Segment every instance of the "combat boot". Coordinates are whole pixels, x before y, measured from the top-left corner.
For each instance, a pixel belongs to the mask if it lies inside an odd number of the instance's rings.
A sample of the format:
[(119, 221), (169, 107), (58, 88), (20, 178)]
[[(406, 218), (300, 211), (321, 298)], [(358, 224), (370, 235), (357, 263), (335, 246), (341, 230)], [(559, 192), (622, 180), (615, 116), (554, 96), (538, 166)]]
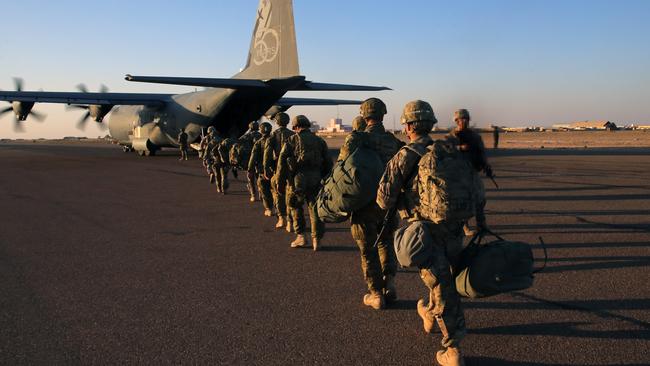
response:
[(304, 235), (302, 234), (298, 234), (296, 238), (292, 243), (291, 241), (291, 248), (293, 248), (304, 247), (306, 244), (306, 240)]
[(417, 309), (418, 315), (422, 318), (424, 331), (427, 333), (431, 333), (433, 331), (434, 327), (434, 321), (429, 316), (429, 308), (425, 303), (424, 299), (419, 299), (417, 305)]
[(314, 237), (312, 237), (313, 252), (314, 251), (318, 251), (320, 248), (320, 240), (318, 238)]
[(382, 294), (375, 292), (370, 292), (372, 293), (365, 294), (363, 300), (364, 305), (371, 307), (376, 310), (380, 310), (384, 308), (385, 306), (385, 302), (384, 297)]
[(275, 226), (276, 229), (280, 229), (284, 228), (285, 225), (284, 216), (278, 216), (278, 220)]
[(253, 195), (251, 195), (249, 200), (250, 202), (254, 202), (256, 201), (256, 197)]
[(384, 279), (385, 279), (385, 285), (384, 292), (385, 300), (388, 302), (393, 302), (397, 300), (397, 293), (395, 283), (395, 276), (390, 275), (386, 275)]
[(465, 363), (459, 348), (455, 347), (449, 347), (445, 350), (441, 350), (437, 352), (436, 357), (437, 362), (442, 366), (465, 366)]
[(292, 221), (289, 219), (287, 219), (286, 227), (285, 229), (287, 233), (291, 233), (293, 232), (292, 227)]
[(264, 216), (268, 217), (272, 217), (273, 216), (273, 212), (269, 209), (265, 209), (264, 214)]

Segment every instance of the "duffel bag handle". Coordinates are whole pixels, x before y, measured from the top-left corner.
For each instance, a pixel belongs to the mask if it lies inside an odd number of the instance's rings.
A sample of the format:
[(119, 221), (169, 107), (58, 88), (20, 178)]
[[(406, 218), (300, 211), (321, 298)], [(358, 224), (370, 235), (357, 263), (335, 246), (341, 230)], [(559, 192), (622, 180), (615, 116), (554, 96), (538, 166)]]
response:
[[(477, 233), (473, 236), (468, 244), (468, 248), (472, 246), (480, 246), (483, 238), (489, 235), (493, 236), (500, 240), (504, 241), (505, 239), (500, 236), (487, 228), (484, 228)], [(544, 254), (544, 261), (541, 267), (532, 271), (533, 274), (538, 273), (545, 269), (547, 264), (548, 258), (547, 248), (541, 236), (538, 238)]]

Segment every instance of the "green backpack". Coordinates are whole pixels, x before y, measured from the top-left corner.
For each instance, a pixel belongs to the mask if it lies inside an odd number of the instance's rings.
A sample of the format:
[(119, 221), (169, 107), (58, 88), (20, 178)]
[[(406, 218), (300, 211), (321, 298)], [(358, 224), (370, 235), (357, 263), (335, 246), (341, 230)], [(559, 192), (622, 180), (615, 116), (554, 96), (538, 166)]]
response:
[(227, 138), (222, 140), (218, 148), (219, 156), (222, 164), (231, 165), (231, 159), (233, 147), (236, 145), (236, 140), (232, 138)]
[(325, 223), (336, 223), (345, 221), (352, 212), (362, 208), (375, 200), (378, 184), (384, 171), (384, 167), (377, 153), (366, 147), (358, 148), (344, 160), (336, 163), (331, 173), (326, 178), (317, 198), (317, 207), (319, 218)]
[[(533, 286), (534, 274), (542, 270), (545, 265), (537, 270), (532, 269), (534, 261), (531, 246), (523, 242), (509, 241), (489, 231), (487, 232), (498, 239), (481, 245), (483, 234), (478, 234), (473, 237), (469, 244), (462, 252), (460, 263), (454, 272), (457, 273), (455, 282), (457, 291), (462, 297), (479, 298), (491, 296), (507, 292), (526, 289)], [(546, 249), (543, 242), (540, 238), (544, 251), (546, 261), (547, 256)]]
[(417, 178), (419, 202), (418, 213), (424, 219), (437, 223), (444, 221), (461, 221), (469, 219), (475, 215), (477, 205), (480, 199), (477, 183), (479, 178), (471, 164), (458, 149), (456, 142), (452, 138), (438, 140), (428, 147), (427, 151), (420, 160), (418, 167), (418, 174)]

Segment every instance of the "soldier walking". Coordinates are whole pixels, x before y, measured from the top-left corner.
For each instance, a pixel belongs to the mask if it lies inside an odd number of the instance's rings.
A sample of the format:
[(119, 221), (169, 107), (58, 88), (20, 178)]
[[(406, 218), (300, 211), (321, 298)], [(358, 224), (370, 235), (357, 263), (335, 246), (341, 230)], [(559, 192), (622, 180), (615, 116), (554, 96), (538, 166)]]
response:
[(263, 157), (263, 170), (266, 178), (271, 180), (271, 187), (277, 216), (278, 220), (275, 226), (278, 230), (286, 227), (286, 232), (292, 232), (292, 227), (291, 220), (288, 214), (286, 199), (286, 181), (281, 181), (276, 173), (277, 164), (280, 153), (285, 143), (294, 133), (286, 127), (289, 123), (289, 116), (285, 113), (279, 113), (274, 116), (274, 120), (278, 127), (275, 131), (272, 132), (268, 142), (265, 147)]
[(242, 155), (244, 158), (242, 162), (238, 162), (241, 168), (247, 170), (247, 188), (250, 195), (250, 202), (255, 202), (257, 194), (256, 188), (257, 186), (257, 175), (256, 170), (252, 170), (248, 169), (250, 154), (254, 145), (263, 136), (259, 131), (259, 122), (254, 121), (249, 124), (249, 130), (239, 138), (238, 144), (242, 150)]
[[(471, 119), (470, 115), (467, 109), (458, 109), (454, 114), (454, 120), (456, 124), (456, 128), (451, 131), (450, 135), (458, 140), (458, 148), (471, 163), (477, 172), (484, 172), (487, 177), (493, 178), (493, 171), (487, 160), (486, 150), (481, 136), (468, 126)], [(486, 221), (484, 212), (485, 200), (483, 200), (477, 204), (476, 222), (478, 231), (486, 227)], [(467, 221), (463, 227), (466, 236), (471, 236), (477, 232), (470, 229)], [(481, 192), (480, 196), (484, 198), (484, 185), (479, 178), (477, 182), (479, 191)]]
[[(393, 232), (397, 226), (397, 219), (395, 215), (388, 218), (385, 229), (376, 246), (377, 237), (384, 222), (386, 211), (382, 210), (375, 202), (371, 203), (351, 214), (351, 234), (360, 250), (362, 272), (369, 291), (363, 298), (363, 303), (377, 310), (384, 308), (386, 300), (393, 301), (397, 299), (397, 294), (394, 280), (396, 275), (397, 267), (393, 243)], [(369, 148), (377, 153), (384, 166), (399, 150), (404, 144), (391, 133), (386, 131), (383, 124), (383, 118), (387, 112), (385, 104), (379, 98), (369, 98), (360, 105), (360, 113), (367, 125), (365, 131), (350, 135), (341, 149), (339, 160), (344, 160), (360, 146)]]
[[(418, 315), (422, 318), (425, 331), (429, 333), (433, 330), (434, 322), (438, 324), (443, 336), (442, 341), (443, 350), (437, 352), (436, 359), (440, 365), (465, 365), (458, 345), (465, 334), (465, 321), (459, 296), (456, 290), (454, 279), (450, 269), (456, 262), (462, 249), (463, 240), (462, 227), (464, 222), (454, 222), (442, 221), (436, 224), (427, 221), (434, 243), (433, 253), (420, 267), (420, 277), (429, 291), (429, 302), (419, 299), (417, 306)], [(388, 164), (380, 183), (377, 195), (377, 204), (384, 209), (398, 208), (401, 217), (411, 222), (424, 220), (420, 215), (422, 203), (415, 183), (419, 169), (425, 169), (418, 166), (420, 159), (427, 151), (427, 147), (434, 143), (428, 135), (437, 121), (431, 106), (426, 102), (418, 100), (406, 104), (401, 119), (410, 143), (399, 151)], [(426, 175), (436, 177), (433, 171)]]
[(263, 154), (266, 144), (268, 144), (272, 127), (270, 123), (265, 122), (260, 125), (261, 138), (257, 140), (253, 146), (250, 159), (248, 165), (248, 172), (254, 174), (257, 178), (257, 184), (258, 188), (264, 208), (264, 216), (270, 217), (273, 216), (273, 197), (271, 193), (271, 186), (270, 179), (267, 179), (263, 171)]
[(499, 127), (495, 125), (493, 127), (493, 147), (495, 150), (498, 149), (499, 141)]
[(320, 246), (320, 241), (324, 234), (324, 224), (318, 217), (316, 206), (316, 197), (320, 187), (320, 180), (327, 175), (332, 167), (332, 162), (329, 156), (327, 144), (324, 140), (310, 131), (311, 123), (307, 117), (301, 115), (294, 117), (292, 127), (295, 133), (287, 139), (278, 159), (277, 174), (279, 180), (288, 182), (287, 196), (296, 238), (291, 244), (291, 248), (302, 247), (307, 244), (304, 234), (305, 228), (305, 221), (303, 209), (303, 205), (307, 203), (310, 219), (313, 250), (317, 251)]
[(177, 142), (178, 142), (181, 155), (179, 159), (179, 161), (186, 160), (187, 162), (188, 158), (188, 135), (185, 131), (183, 127), (179, 133), (177, 138)]

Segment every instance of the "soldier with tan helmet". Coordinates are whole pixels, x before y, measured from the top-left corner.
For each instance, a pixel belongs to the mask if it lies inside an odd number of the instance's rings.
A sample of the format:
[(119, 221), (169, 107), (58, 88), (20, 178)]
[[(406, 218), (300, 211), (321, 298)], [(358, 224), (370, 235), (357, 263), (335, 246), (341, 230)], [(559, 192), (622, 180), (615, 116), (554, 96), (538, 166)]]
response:
[[(465, 322), (459, 298), (450, 268), (457, 260), (462, 247), (462, 222), (441, 222), (436, 224), (426, 220), (430, 232), (434, 240), (434, 248), (430, 255), (419, 268), (422, 281), (429, 290), (429, 301), (419, 300), (417, 306), (418, 315), (422, 318), (425, 331), (431, 333), (436, 322), (443, 333), (442, 345), (444, 349), (437, 352), (436, 359), (440, 365), (463, 365), (464, 362), (458, 346), (465, 333)], [(423, 222), (424, 218), (420, 214), (420, 200), (417, 182), (419, 170), (424, 168), (418, 167), (421, 157), (427, 153), (427, 148), (434, 143), (429, 134), (437, 120), (429, 103), (419, 100), (406, 103), (401, 119), (402, 124), (410, 143), (401, 149), (389, 163), (381, 180), (377, 194), (377, 203), (384, 209), (396, 208), (402, 218), (412, 222)]]
[(316, 197), (320, 187), (321, 179), (330, 173), (332, 162), (329, 156), (327, 144), (324, 140), (310, 131), (311, 123), (307, 117), (300, 115), (294, 117), (292, 121), (292, 127), (295, 133), (287, 139), (278, 159), (277, 174), (279, 180), (288, 182), (287, 196), (296, 238), (291, 244), (291, 248), (304, 247), (307, 243), (304, 235), (305, 227), (305, 221), (303, 209), (303, 205), (307, 203), (310, 219), (313, 250), (317, 251), (320, 246), (320, 241), (324, 233), (324, 224), (318, 217), (316, 206)]
[[(393, 244), (393, 232), (397, 226), (397, 219), (395, 215), (389, 218), (385, 229), (376, 246), (375, 244), (386, 214), (374, 201), (351, 214), (351, 233), (360, 251), (362, 272), (368, 288), (368, 293), (364, 295), (363, 300), (364, 304), (377, 310), (385, 308), (385, 301), (394, 301), (397, 297), (395, 282), (397, 267)], [(344, 160), (358, 148), (362, 146), (370, 149), (376, 152), (384, 166), (399, 150), (404, 144), (391, 133), (386, 131), (383, 125), (383, 118), (387, 112), (385, 103), (377, 98), (369, 98), (360, 105), (360, 114), (366, 123), (365, 131), (349, 135), (340, 151), (339, 160)]]
[[(477, 172), (484, 172), (486, 176), (492, 178), (494, 175), (491, 167), (488, 163), (485, 146), (480, 135), (468, 126), (471, 119), (470, 115), (467, 109), (458, 109), (454, 114), (454, 120), (456, 127), (451, 131), (450, 135), (458, 139), (458, 147), (465, 157), (470, 161)], [(479, 203), (476, 214), (476, 222), (478, 231), (486, 228), (486, 220), (484, 212), (485, 201)], [(466, 222), (464, 228), (465, 235), (468, 236), (475, 234), (475, 231), (471, 230)], [(480, 191), (484, 193), (484, 187), (482, 182), (479, 178), (478, 182)]]
[(249, 197), (250, 202), (254, 202), (258, 199), (256, 197), (258, 193), (256, 192), (257, 182), (257, 174), (255, 170), (247, 169), (250, 161), (250, 154), (254, 145), (262, 136), (259, 130), (259, 124), (257, 121), (249, 122), (249, 128), (247, 132), (238, 139), (238, 147), (241, 151), (240, 153), (243, 158), (242, 161), (238, 161), (237, 163), (242, 169), (246, 170), (247, 182), (247, 188), (249, 192), (250, 198)]
[(264, 209), (264, 216), (271, 217), (273, 214), (273, 198), (271, 193), (270, 180), (265, 177), (263, 170), (263, 155), (264, 149), (269, 140), (272, 127), (270, 123), (266, 122), (260, 123), (261, 138), (257, 140), (253, 146), (248, 166), (248, 172), (254, 174), (257, 178), (257, 185)]
[(358, 139), (357, 134), (364, 132), (367, 126), (365, 119), (361, 116), (358, 116), (353, 119), (352, 124), (352, 130), (351, 134), (347, 136), (340, 150), (338, 160), (339, 161), (345, 160), (345, 157), (349, 156), (352, 153), (347, 149), (354, 148), (351, 143), (351, 141)]
[(289, 116), (285, 113), (278, 113), (272, 118), (279, 127), (272, 132), (268, 142), (264, 148), (263, 159), (263, 170), (265, 175), (271, 182), (271, 188), (278, 220), (275, 227), (280, 230), (286, 226), (287, 232), (291, 232), (292, 228), (291, 222), (287, 211), (286, 194), (286, 181), (279, 181), (277, 175), (275, 174), (280, 153), (285, 143), (294, 133), (286, 127), (290, 121)]

